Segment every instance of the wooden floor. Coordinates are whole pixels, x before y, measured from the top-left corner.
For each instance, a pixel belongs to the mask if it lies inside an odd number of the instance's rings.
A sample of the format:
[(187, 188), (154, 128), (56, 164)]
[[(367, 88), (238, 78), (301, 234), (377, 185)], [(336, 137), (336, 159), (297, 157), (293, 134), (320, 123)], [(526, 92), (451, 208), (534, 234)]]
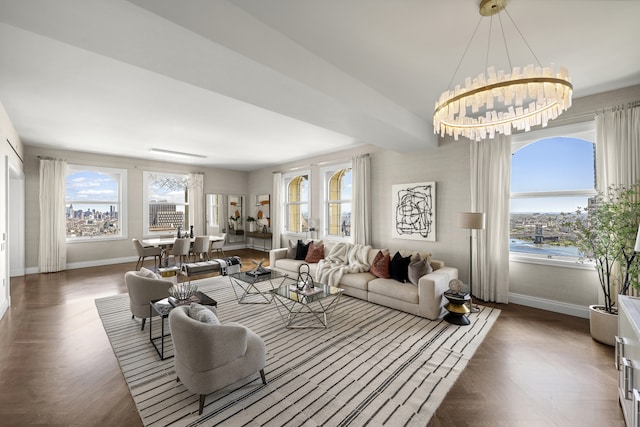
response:
[[(0, 426), (59, 425), (141, 426), (141, 422), (95, 308), (94, 298), (126, 292), (122, 274), (134, 268), (133, 263), (22, 276), (11, 280), (11, 307), (0, 322)], [(502, 314), (430, 422), (429, 426), (624, 426), (617, 399), (613, 349), (590, 339), (587, 320), (510, 304), (498, 306)], [(247, 268), (248, 260), (263, 258), (263, 252), (245, 250), (226, 254), (241, 256)]]

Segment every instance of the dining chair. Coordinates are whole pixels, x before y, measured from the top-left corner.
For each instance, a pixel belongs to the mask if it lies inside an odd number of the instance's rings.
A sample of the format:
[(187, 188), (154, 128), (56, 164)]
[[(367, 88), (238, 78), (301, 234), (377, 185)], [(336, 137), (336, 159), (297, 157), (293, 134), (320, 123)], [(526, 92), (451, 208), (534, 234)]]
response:
[(171, 250), (170, 255), (174, 257), (174, 261), (175, 265), (182, 265), (185, 261), (189, 262), (189, 258), (190, 248), (191, 242), (189, 238), (177, 238), (174, 242), (173, 246)]
[(209, 236), (196, 236), (195, 240), (192, 246), (191, 253), (193, 256), (193, 261), (196, 262), (202, 260), (209, 260)]
[[(156, 267), (160, 264), (161, 258), (161, 248), (150, 246), (145, 248), (139, 240), (134, 238), (132, 240), (133, 244), (138, 256), (138, 260), (136, 264), (136, 270), (139, 270), (143, 265), (144, 261), (146, 257), (154, 257), (154, 267)], [(159, 260), (156, 264), (156, 257)]]
[(222, 257), (217, 256), (219, 257), (217, 258), (224, 258), (225, 256), (223, 248), (226, 238), (226, 233), (223, 233), (220, 240), (214, 241), (211, 244), (211, 251), (213, 254), (214, 250), (216, 254), (222, 253)]

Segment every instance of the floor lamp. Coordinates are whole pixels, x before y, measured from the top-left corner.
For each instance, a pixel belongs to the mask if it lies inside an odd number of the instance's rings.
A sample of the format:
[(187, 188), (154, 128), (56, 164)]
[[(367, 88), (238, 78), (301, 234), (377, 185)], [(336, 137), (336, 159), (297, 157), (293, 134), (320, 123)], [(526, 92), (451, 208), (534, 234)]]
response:
[(485, 213), (467, 212), (462, 212), (458, 214), (458, 227), (464, 229), (469, 229), (469, 292), (470, 296), (469, 303), (470, 312), (478, 312), (479, 308), (473, 303), (472, 267), (473, 269), (472, 260), (473, 248), (472, 244), (473, 230), (481, 230), (485, 229), (486, 216)]

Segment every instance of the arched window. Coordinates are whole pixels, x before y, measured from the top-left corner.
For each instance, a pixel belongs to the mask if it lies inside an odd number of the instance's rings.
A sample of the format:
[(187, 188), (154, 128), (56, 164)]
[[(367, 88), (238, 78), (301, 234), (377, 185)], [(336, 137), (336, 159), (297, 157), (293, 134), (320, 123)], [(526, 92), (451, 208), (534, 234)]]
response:
[(512, 155), (510, 223), (510, 250), (512, 255), (550, 259), (574, 259), (579, 256), (578, 249), (573, 244), (573, 232), (562, 225), (561, 213), (574, 213), (578, 207), (587, 207), (590, 199), (597, 194), (595, 187), (595, 127), (591, 123), (581, 125), (567, 126), (514, 136)]
[(288, 176), (284, 179), (285, 189), (285, 211), (286, 217), (284, 223), (284, 228), (286, 232), (299, 233), (307, 232), (309, 224), (309, 173), (300, 175)]
[(326, 235), (330, 236), (351, 237), (351, 231), (352, 188), (352, 174), (351, 167), (343, 167), (339, 169), (331, 168), (324, 170), (325, 184), (325, 199)]

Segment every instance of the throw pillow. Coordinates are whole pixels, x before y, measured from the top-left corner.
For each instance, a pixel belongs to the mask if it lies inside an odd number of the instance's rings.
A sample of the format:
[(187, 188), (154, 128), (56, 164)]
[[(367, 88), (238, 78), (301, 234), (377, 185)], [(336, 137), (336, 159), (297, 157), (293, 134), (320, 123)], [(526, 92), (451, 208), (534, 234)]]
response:
[(305, 244), (301, 241), (303, 240), (298, 240), (297, 245), (295, 259), (298, 260), (305, 260), (309, 247), (309, 243)]
[(387, 252), (385, 255), (382, 251), (378, 251), (378, 252), (370, 266), (370, 271), (374, 276), (387, 279), (390, 278), (390, 256)]
[(148, 269), (142, 266), (138, 273), (139, 276), (156, 279), (160, 278), (160, 276), (151, 270)]
[(317, 243), (311, 242), (309, 245), (308, 251), (304, 261), (307, 263), (316, 263), (323, 259), (324, 259), (324, 244), (316, 242)]
[(191, 303), (189, 309), (189, 317), (190, 317), (201, 322), (216, 325), (220, 325), (219, 320), (214, 312), (208, 308), (200, 304), (196, 303)]
[(416, 261), (410, 263), (408, 269), (408, 278), (411, 283), (417, 286), (420, 278), (421, 277), (433, 271), (429, 263), (429, 257), (424, 259), (420, 259)]
[(390, 267), (390, 277), (400, 282), (406, 282), (408, 279), (408, 267), (411, 260), (411, 256), (403, 257), (398, 251), (391, 260)]
[(296, 255), (297, 243), (290, 240), (289, 240), (287, 252), (286, 257), (288, 259), (295, 259)]

